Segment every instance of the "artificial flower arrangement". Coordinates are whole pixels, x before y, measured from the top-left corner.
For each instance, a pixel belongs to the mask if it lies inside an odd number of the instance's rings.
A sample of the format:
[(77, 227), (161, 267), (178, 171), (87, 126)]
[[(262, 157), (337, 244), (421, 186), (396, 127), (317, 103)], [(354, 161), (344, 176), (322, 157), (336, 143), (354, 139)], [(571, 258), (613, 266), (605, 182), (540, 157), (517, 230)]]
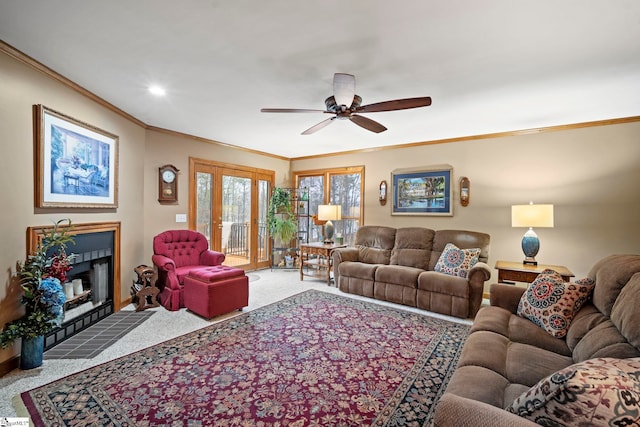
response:
[[(64, 219), (56, 222), (50, 232), (45, 234), (39, 243), (36, 252), (27, 256), (26, 262), (17, 264), (17, 273), (23, 292), (21, 302), (25, 307), (25, 314), (20, 318), (7, 323), (0, 334), (0, 347), (5, 348), (18, 338), (30, 339), (45, 335), (61, 324), (64, 314), (64, 305), (66, 298), (62, 284), (67, 281), (67, 274), (72, 268), (71, 264), (75, 255), (66, 255), (66, 245), (74, 242), (73, 236), (68, 234), (71, 229), (71, 219)], [(66, 222), (66, 227), (60, 227)]]

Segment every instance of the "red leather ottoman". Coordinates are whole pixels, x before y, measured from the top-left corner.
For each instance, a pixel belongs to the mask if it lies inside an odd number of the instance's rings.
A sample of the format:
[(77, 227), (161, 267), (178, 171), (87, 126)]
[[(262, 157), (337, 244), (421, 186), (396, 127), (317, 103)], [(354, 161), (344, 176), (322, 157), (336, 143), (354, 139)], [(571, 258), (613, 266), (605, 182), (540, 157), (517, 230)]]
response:
[(206, 318), (210, 318), (248, 306), (248, 278), (245, 274), (244, 270), (223, 265), (200, 268), (190, 271), (184, 280), (184, 301), (186, 308)]

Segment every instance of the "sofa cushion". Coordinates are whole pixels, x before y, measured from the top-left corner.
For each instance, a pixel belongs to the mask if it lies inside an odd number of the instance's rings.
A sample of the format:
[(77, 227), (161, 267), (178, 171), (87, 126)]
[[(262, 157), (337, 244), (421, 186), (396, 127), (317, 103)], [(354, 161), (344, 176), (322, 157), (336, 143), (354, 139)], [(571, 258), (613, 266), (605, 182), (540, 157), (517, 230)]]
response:
[(540, 424), (547, 425), (559, 425), (622, 426), (637, 425), (640, 420), (640, 358), (626, 359), (599, 358), (572, 365), (543, 379), (513, 402), (506, 410)]
[(625, 338), (610, 319), (605, 319), (603, 322), (598, 324), (586, 333), (582, 339), (577, 344), (573, 350), (573, 358), (575, 362), (581, 362), (589, 359), (601, 357), (624, 358), (640, 357), (640, 350), (629, 344)]
[(618, 298), (614, 304), (611, 313), (611, 320), (628, 342), (636, 348), (640, 350), (640, 328), (637, 326), (640, 325), (640, 310), (637, 309), (640, 298), (640, 273), (636, 273), (630, 279), (620, 293)]
[(636, 255), (612, 255), (602, 259), (595, 264), (587, 275), (596, 281), (596, 287), (593, 293), (593, 303), (605, 316), (610, 317), (612, 308), (618, 297), (622, 289), (627, 283), (633, 275), (640, 271), (640, 256)]
[(435, 232), (431, 257), (429, 264), (429, 270), (434, 270), (436, 264), (445, 248), (447, 243), (452, 243), (458, 247), (463, 249), (480, 248), (481, 252), (479, 256), (479, 261), (486, 263), (488, 258), (490, 243), (490, 235), (485, 233), (461, 230), (439, 230)]
[(380, 265), (375, 272), (375, 283), (395, 284), (416, 289), (415, 288), (417, 287), (418, 277), (423, 271), (422, 269), (395, 265)]
[(471, 331), (488, 331), (497, 333), (507, 337), (510, 341), (530, 345), (559, 354), (559, 355), (571, 357), (572, 353), (564, 339), (560, 339), (552, 336), (530, 321), (514, 314), (508, 310), (494, 306), (487, 306), (481, 308), (474, 321)]
[(570, 324), (575, 314), (589, 298), (595, 285), (594, 281), (588, 278), (572, 283), (565, 283), (561, 275), (553, 270), (547, 269), (538, 275), (522, 296), (518, 305), (517, 314), (532, 321), (553, 336), (560, 338), (566, 336)]
[(419, 268), (423, 270), (428, 270), (435, 231), (427, 228), (418, 227), (397, 228), (395, 238), (395, 244), (391, 253), (390, 264)]
[(359, 252), (359, 261), (372, 264), (389, 264), (391, 250), (394, 246), (395, 240), (396, 229), (391, 227), (379, 226), (363, 226), (357, 230), (354, 246), (358, 248)]
[(377, 264), (371, 264), (355, 262), (348, 261), (340, 263), (339, 267), (339, 272), (340, 276), (344, 276), (358, 278), (373, 281), (375, 277), (375, 273), (376, 269), (381, 265)]
[(480, 248), (465, 249), (461, 249), (452, 243), (448, 243), (446, 246), (434, 268), (434, 271), (458, 277), (467, 278), (469, 270), (477, 263), (480, 252)]

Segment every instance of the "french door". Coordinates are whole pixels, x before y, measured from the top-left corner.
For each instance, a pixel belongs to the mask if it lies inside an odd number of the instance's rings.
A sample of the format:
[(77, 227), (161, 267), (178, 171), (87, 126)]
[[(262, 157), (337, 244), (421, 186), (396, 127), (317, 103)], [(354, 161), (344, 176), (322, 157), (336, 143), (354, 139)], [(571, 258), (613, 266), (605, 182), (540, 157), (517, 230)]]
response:
[(251, 270), (270, 266), (268, 233), (266, 227), (266, 218), (270, 191), (275, 172), (190, 158), (190, 204), (189, 227), (206, 235), (211, 249), (222, 252), (226, 255), (225, 264)]

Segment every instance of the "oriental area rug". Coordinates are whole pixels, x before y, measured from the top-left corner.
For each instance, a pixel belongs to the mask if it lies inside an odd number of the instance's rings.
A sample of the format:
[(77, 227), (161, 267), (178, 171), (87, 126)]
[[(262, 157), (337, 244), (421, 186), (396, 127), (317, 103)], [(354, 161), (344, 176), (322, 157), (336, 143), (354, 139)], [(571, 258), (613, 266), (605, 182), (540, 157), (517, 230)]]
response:
[(72, 375), (22, 394), (22, 398), (36, 426), (87, 426), (91, 425), (134, 426), (411, 426), (430, 425), (434, 407), (455, 368), (463, 344), (469, 334), (469, 326), (343, 296), (310, 290), (280, 301)]

